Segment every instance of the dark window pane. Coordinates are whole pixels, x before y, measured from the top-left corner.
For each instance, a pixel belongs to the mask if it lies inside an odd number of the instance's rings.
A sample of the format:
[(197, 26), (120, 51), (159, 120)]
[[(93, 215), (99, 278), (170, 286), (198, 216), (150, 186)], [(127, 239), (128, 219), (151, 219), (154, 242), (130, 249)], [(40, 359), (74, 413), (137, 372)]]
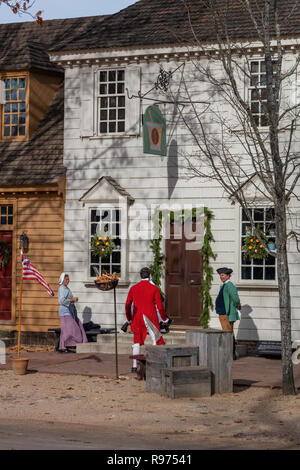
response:
[(18, 130), (17, 126), (12, 126), (11, 131), (12, 131), (11, 134), (13, 136), (17, 136), (18, 134)]
[(107, 120), (107, 110), (101, 110), (100, 113), (100, 120)]
[(101, 122), (100, 125), (100, 132), (103, 133), (107, 133), (107, 123), (105, 122)]
[(251, 105), (251, 112), (254, 113), (258, 113), (259, 111), (259, 102), (252, 102)]
[(254, 220), (257, 221), (263, 221), (264, 219), (264, 210), (262, 209), (254, 209)]
[(1, 216), (1, 224), (4, 225), (6, 224), (6, 220), (7, 220), (6, 216)]
[(6, 79), (4, 80), (5, 82), (5, 88), (8, 89), (10, 88), (10, 79)]
[(257, 61), (252, 61), (251, 64), (251, 73), (258, 73), (259, 68), (258, 70), (258, 68), (259, 62)]
[(248, 280), (246, 279), (251, 279), (251, 267), (242, 267), (242, 279)]
[(104, 258), (101, 258), (101, 264), (106, 264), (110, 263), (110, 257), (109, 255)]
[(4, 111), (5, 113), (9, 113), (11, 109), (11, 104), (6, 103), (4, 106)]
[(115, 120), (116, 118), (116, 109), (113, 109), (109, 111), (109, 120)]
[(4, 126), (4, 136), (10, 136), (10, 127)]
[(13, 213), (13, 207), (14, 206), (10, 205), (8, 207), (8, 214), (12, 215)]
[(25, 124), (26, 120), (26, 115), (24, 114), (20, 114), (19, 119), (19, 123), (21, 124)]
[(13, 217), (12, 216), (8, 216), (8, 225), (12, 225), (13, 223)]
[(105, 84), (101, 84), (100, 87), (100, 94), (107, 94), (107, 85)]
[(118, 112), (118, 119), (120, 120), (124, 120), (125, 118), (125, 109), (119, 109)]
[(117, 93), (122, 94), (120, 93), (124, 93), (124, 83), (118, 83), (117, 88)]
[(104, 272), (104, 271), (110, 273), (110, 267), (109, 265), (105, 265), (101, 264), (101, 274), (105, 273)]
[(115, 83), (110, 83), (108, 89), (108, 93), (111, 94), (115, 94), (116, 92), (116, 87)]
[(10, 115), (5, 115), (4, 118), (4, 124), (10, 124)]
[(267, 98), (267, 92), (266, 88), (262, 88), (264, 89), (261, 89), (261, 100), (266, 100)]
[(256, 90), (251, 90), (251, 101), (255, 101), (259, 99), (259, 92)]
[(18, 99), (21, 100), (25, 100), (25, 90), (19, 90), (19, 95)]
[(241, 263), (244, 265), (251, 265), (251, 259), (243, 253), (242, 252)]
[(109, 100), (109, 107), (112, 108), (116, 107), (116, 97), (110, 97)]
[(258, 84), (258, 76), (251, 76), (250, 82), (250, 86), (256, 87)]
[(125, 77), (125, 73), (124, 70), (119, 70), (117, 74), (117, 80), (120, 81), (124, 81)]
[(22, 102), (19, 104), (20, 112), (25, 112), (26, 108), (25, 102)]
[(15, 78), (11, 79), (11, 88), (18, 88), (18, 83), (17, 79), (13, 79)]
[(118, 98), (118, 106), (119, 108), (124, 107), (125, 107), (125, 97), (123, 96), (119, 97)]
[(15, 100), (13, 101), (17, 100), (17, 90), (12, 90), (11, 93), (11, 100)]
[(91, 251), (90, 256), (91, 254), (90, 259), (91, 263), (97, 263), (99, 262), (99, 258), (96, 254), (95, 256)]
[(109, 71), (109, 79), (110, 83), (112, 81), (116, 81), (116, 71)]
[(261, 267), (254, 267), (253, 270), (253, 279), (263, 279), (263, 268)]
[(275, 213), (274, 208), (270, 208), (266, 209), (266, 220), (269, 221), (273, 221), (275, 216)]
[(116, 132), (116, 123), (114, 122), (109, 122), (109, 132)]
[(19, 88), (25, 88), (25, 78), (19, 78)]
[(124, 132), (125, 130), (125, 123), (124, 121), (120, 121), (119, 123), (118, 121), (118, 132)]
[(119, 221), (120, 219), (120, 210), (116, 209), (117, 210), (113, 210), (113, 221)]
[(268, 255), (265, 260), (265, 265), (275, 265), (276, 262), (275, 257), (275, 256)]
[(267, 127), (268, 125), (268, 117), (266, 115), (262, 115), (261, 118), (261, 126), (263, 127)]
[(7, 213), (7, 206), (1, 206), (1, 215), (6, 215)]
[(113, 251), (112, 256), (112, 263), (120, 263), (121, 255), (120, 251)]
[(98, 210), (92, 210), (91, 213), (91, 221), (95, 222), (99, 222), (100, 220), (100, 211)]
[(91, 226), (91, 235), (92, 235), (96, 234), (97, 226), (99, 224), (95, 223), (92, 223)]
[(101, 109), (109, 107), (108, 106), (108, 100), (105, 96), (105, 99), (104, 97), (100, 99), (100, 103)]
[(111, 219), (111, 212), (107, 210), (103, 210), (101, 213), (101, 220), (104, 221), (110, 221)]
[(20, 136), (24, 136), (25, 134), (25, 127), (24, 126), (20, 126), (19, 129), (19, 134)]
[(275, 280), (275, 267), (266, 267), (265, 270), (265, 279), (268, 280)]
[(120, 265), (112, 265), (112, 272), (119, 273), (121, 272)]
[(262, 265), (264, 264), (264, 260), (262, 259), (253, 259), (253, 265)]
[(12, 124), (18, 124), (18, 114), (14, 114), (11, 116), (11, 120)]
[(106, 82), (107, 80), (107, 71), (104, 71), (100, 72), (100, 82)]
[[(18, 103), (12, 103), (11, 108), (13, 113), (17, 113), (18, 111)], [(20, 104), (21, 106), (21, 103)]]

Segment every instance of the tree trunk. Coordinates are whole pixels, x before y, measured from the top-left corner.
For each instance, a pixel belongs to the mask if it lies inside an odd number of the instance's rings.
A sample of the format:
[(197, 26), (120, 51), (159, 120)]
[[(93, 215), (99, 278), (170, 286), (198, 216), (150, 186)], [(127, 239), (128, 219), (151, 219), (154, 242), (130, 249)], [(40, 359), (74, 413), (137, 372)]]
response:
[(292, 353), (291, 346), (292, 342), (291, 333), (291, 310), (290, 291), (289, 274), (287, 254), (286, 231), (286, 215), (285, 202), (282, 202), (279, 207), (275, 207), (276, 239), (277, 261), (277, 270), (279, 293), (279, 302), (281, 329), (282, 361), (282, 386), (283, 394), (288, 395), (296, 394), (294, 379), (292, 359)]

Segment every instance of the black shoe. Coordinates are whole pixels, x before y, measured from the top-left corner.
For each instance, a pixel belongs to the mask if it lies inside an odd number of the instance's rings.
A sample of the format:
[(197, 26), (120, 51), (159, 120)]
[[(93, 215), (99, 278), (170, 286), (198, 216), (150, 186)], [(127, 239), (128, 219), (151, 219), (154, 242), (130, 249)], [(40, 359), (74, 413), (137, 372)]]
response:
[(170, 318), (169, 317), (166, 323), (167, 326), (169, 327), (173, 322), (174, 321)]
[(132, 367), (131, 371), (132, 373), (136, 373), (137, 371), (137, 367)]
[(58, 352), (62, 354), (66, 353), (70, 353), (72, 352), (66, 349), (64, 350), (58, 350)]

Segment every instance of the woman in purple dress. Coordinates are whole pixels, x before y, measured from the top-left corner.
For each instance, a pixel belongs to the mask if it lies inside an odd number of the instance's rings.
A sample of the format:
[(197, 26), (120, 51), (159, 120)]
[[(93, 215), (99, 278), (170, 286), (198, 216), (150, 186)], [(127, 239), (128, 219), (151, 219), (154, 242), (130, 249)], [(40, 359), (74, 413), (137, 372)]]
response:
[(58, 290), (59, 310), (59, 314), (61, 322), (61, 330), (59, 346), (59, 352), (64, 353), (69, 353), (68, 347), (75, 347), (77, 343), (85, 343), (88, 341), (81, 321), (78, 319), (75, 304), (78, 300), (78, 297), (74, 297), (71, 291), (68, 287), (69, 281), (69, 275), (65, 273), (62, 273), (59, 282), (60, 286)]

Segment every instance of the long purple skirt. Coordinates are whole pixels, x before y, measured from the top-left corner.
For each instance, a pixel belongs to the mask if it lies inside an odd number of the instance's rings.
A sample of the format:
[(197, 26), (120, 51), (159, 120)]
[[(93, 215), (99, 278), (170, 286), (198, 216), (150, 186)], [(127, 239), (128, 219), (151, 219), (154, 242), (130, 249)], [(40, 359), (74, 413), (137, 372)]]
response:
[(67, 316), (60, 316), (61, 324), (61, 330), (59, 348), (61, 350), (65, 349), (68, 347), (75, 346), (79, 343), (87, 343), (88, 341), (82, 324), (80, 320), (78, 325), (71, 315)]

